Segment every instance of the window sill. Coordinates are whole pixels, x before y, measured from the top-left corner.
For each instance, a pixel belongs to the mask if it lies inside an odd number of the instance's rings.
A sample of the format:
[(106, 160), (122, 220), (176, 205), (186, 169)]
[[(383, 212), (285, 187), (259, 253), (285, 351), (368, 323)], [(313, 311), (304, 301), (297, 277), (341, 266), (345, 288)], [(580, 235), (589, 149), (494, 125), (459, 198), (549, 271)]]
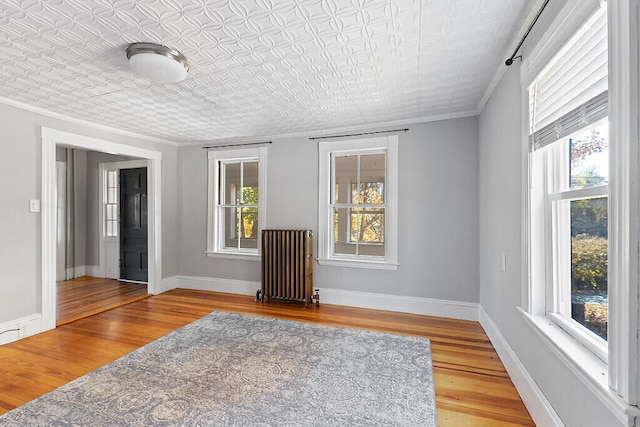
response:
[(397, 270), (398, 264), (396, 263), (391, 263), (384, 261), (378, 261), (363, 259), (353, 259), (355, 260), (347, 259), (337, 259), (317, 258), (318, 263), (321, 265), (333, 266), (337, 267), (358, 268), (370, 269), (387, 270)]
[(205, 251), (206, 255), (211, 258), (228, 259), (237, 260), (260, 261), (261, 257), (260, 254), (254, 253), (228, 252), (219, 252)]
[(585, 347), (579, 343), (570, 335), (557, 325), (550, 319), (545, 316), (531, 314), (518, 307), (528, 325), (556, 355), (560, 357), (581, 379), (588, 379), (590, 383), (597, 385), (603, 389), (608, 389), (608, 365)]
[(521, 307), (517, 307), (521, 313), (527, 325), (562, 362), (612, 413), (622, 420), (637, 415), (637, 408), (628, 405), (608, 386), (609, 380), (608, 365), (592, 352), (582, 345), (550, 319), (545, 316), (527, 313)]

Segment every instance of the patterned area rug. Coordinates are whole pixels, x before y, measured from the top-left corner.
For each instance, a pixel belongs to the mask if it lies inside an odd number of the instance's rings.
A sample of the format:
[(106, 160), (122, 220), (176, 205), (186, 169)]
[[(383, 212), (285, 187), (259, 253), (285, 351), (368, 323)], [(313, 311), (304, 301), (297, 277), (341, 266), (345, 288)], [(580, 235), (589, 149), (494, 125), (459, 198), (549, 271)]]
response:
[(1, 426), (99, 426), (153, 426), (157, 425), (190, 426), (436, 426), (435, 401), (430, 342), (426, 339), (229, 313), (214, 312), (74, 381), (0, 416)]

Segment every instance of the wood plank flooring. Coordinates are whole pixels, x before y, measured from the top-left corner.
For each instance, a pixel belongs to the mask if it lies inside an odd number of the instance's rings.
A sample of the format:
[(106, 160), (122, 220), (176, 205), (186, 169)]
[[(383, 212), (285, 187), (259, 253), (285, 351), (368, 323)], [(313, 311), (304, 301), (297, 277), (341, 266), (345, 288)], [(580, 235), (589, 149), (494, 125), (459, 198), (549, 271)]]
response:
[(148, 297), (146, 284), (124, 282), (116, 280), (84, 276), (75, 279), (58, 282), (57, 287), (57, 326), (61, 325)]
[(418, 336), (430, 338), (432, 343), (437, 406), (439, 426), (533, 426), (534, 424), (486, 335), (478, 323), (417, 315), (326, 305), (304, 309), (302, 304), (272, 301), (264, 304), (253, 301), (253, 297), (189, 290), (177, 289), (63, 325), (53, 330), (0, 346), (0, 414), (5, 412), (99, 367), (215, 310), (275, 317), (286, 319)]

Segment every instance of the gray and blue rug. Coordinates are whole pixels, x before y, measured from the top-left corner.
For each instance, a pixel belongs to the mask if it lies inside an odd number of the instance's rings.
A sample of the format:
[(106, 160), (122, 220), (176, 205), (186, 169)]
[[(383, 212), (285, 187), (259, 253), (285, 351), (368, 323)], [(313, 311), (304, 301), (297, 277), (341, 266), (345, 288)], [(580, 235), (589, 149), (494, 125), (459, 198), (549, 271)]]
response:
[(0, 416), (0, 426), (327, 426), (437, 426), (430, 341), (426, 339), (222, 312), (214, 312), (74, 381)]

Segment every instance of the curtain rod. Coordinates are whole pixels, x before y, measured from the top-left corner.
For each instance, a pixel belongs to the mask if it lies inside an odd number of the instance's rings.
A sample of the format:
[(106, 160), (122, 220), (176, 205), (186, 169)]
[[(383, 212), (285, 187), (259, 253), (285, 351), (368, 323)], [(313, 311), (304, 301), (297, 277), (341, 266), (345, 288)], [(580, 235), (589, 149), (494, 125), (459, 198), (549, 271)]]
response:
[(517, 46), (510, 58), (505, 61), (505, 66), (512, 66), (514, 59), (518, 58), (522, 58), (522, 56), (517, 56), (516, 58), (517, 53), (521, 47), (528, 36), (530, 32), (545, 8), (549, 2), (549, 0), (545, 0), (544, 4), (542, 6), (531, 23), (529, 27)]
[(248, 146), (253, 145), (257, 145), (270, 144), (273, 142), (271, 141), (267, 141), (263, 142), (255, 142), (249, 143), (229, 144), (220, 145), (204, 146), (201, 148), (205, 149), (224, 148), (229, 147)]
[(367, 132), (352, 134), (337, 135), (329, 136), (311, 137), (308, 139), (313, 140), (326, 139), (344, 137), (348, 137), (368, 135), (375, 134), (387, 133), (398, 132), (402, 131), (406, 132), (410, 129), (406, 128), (405, 128), (403, 129), (388, 130), (382, 131)]

